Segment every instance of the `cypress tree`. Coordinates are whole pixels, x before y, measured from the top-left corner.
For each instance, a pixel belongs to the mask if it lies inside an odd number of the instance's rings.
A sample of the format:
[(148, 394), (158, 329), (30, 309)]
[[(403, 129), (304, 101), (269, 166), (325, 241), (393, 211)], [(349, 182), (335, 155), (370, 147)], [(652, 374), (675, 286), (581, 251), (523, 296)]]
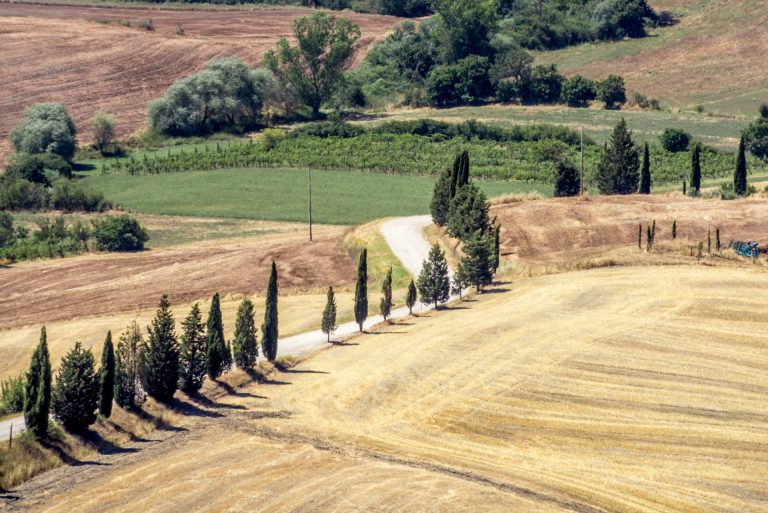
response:
[(412, 315), (412, 309), (416, 302), (417, 298), (417, 292), (415, 284), (413, 278), (408, 287), (407, 295), (406, 300), (406, 304), (409, 309), (409, 314)]
[(652, 248), (652, 237), (653, 237), (650, 224), (647, 226), (646, 245), (646, 249), (649, 253), (650, 252)]
[(686, 179), (684, 178), (683, 177), (682, 188), (682, 192), (684, 196), (687, 195), (686, 183)]
[(278, 277), (275, 263), (273, 259), (267, 292), (264, 322), (262, 326), (262, 351), (265, 357), (270, 361), (274, 361), (277, 357), (278, 345)]
[(638, 181), (639, 153), (632, 140), (631, 133), (627, 128), (625, 120), (622, 118), (615, 128), (609, 142), (604, 151), (598, 167), (597, 178), (598, 188), (602, 194), (631, 194), (638, 191)]
[(167, 295), (162, 295), (156, 314), (148, 330), (148, 337), (145, 351), (142, 383), (147, 394), (159, 401), (170, 402), (178, 386), (179, 378), (179, 346), (175, 331), (175, 324)]
[(496, 273), (500, 265), (500, 224), (496, 224), (494, 228), (493, 243), (493, 255), (492, 262), (493, 264), (492, 268), (493, 274), (497, 274)]
[(85, 428), (96, 421), (99, 404), (99, 393), (100, 389), (99, 378), (96, 372), (94, 358), (90, 349), (83, 349), (78, 341), (64, 358), (57, 374), (57, 378), (52, 394), (52, 408), (54, 416), (70, 431), (77, 431)]
[(364, 248), (361, 253), (359, 259), (357, 278), (355, 293), (355, 303), (354, 307), (355, 319), (361, 333), (363, 330), (363, 325), (367, 317), (368, 309), (367, 286), (367, 249)]
[(642, 249), (642, 223), (639, 223), (638, 226), (638, 240), (637, 238), (638, 244), (638, 248)]
[(24, 409), (24, 416), (27, 430), (37, 439), (42, 439), (47, 435), (48, 423), (51, 401), (51, 370), (50, 357), (47, 342), (46, 328), (44, 326), (41, 330), (40, 340), (31, 358), (29, 370), (26, 375)]
[(225, 354), (227, 350), (225, 343), (219, 293), (215, 293), (212, 299), (207, 321), (206, 348), (207, 374), (212, 379), (217, 379), (224, 372), (227, 358)]
[(184, 392), (191, 395), (195, 393), (201, 388), (204, 381), (207, 369), (207, 361), (205, 328), (203, 324), (199, 306), (196, 302), (188, 315), (182, 323), (182, 331), (179, 360), (179, 388)]
[(108, 419), (111, 415), (114, 395), (115, 373), (115, 357), (111, 331), (108, 331), (103, 348), (101, 360), (101, 365), (99, 373), (100, 397), (99, 414)]
[(453, 191), (455, 196), (461, 188), (469, 183), (470, 179), (470, 164), (468, 151), (464, 150), (460, 155), (458, 169), (456, 175), (456, 183)]
[(433, 222), (438, 226), (446, 226), (447, 218), (450, 201), (453, 196), (453, 189), (455, 185), (453, 176), (450, 169), (446, 169), (440, 175), (435, 185), (431, 202), (430, 207)]
[(677, 227), (676, 220), (673, 220), (672, 229), (672, 238), (674, 241), (677, 237)]
[(719, 254), (721, 250), (721, 247), (720, 230), (718, 226), (716, 229), (716, 250), (718, 254)]
[(429, 254), (422, 267), (421, 272), (417, 281), (417, 287), (420, 294), (422, 303), (433, 303), (436, 309), (440, 304), (448, 300), (450, 296), (450, 283), (448, 265), (444, 253), (440, 248), (439, 244), (435, 243), (432, 247)]
[(321, 323), (321, 331), (327, 335), (327, 341), (330, 342), (330, 336), (338, 327), (336, 323), (337, 311), (337, 307), (335, 299), (335, 294), (332, 286), (329, 286), (327, 294), (327, 300)]
[(476, 286), (477, 292), (481, 292), (483, 286), (490, 284), (492, 279), (492, 266), (490, 248), (485, 236), (476, 235), (465, 242), (463, 250), (465, 255), (460, 261), (458, 275), (461, 279), (456, 281)]
[(117, 404), (124, 407), (132, 408), (142, 399), (141, 395), (140, 372), (144, 349), (144, 343), (139, 325), (134, 321), (119, 338), (115, 355), (115, 382), (114, 397)]
[(233, 345), (233, 354), (234, 362), (239, 368), (244, 369), (252, 368), (255, 364), (258, 356), (257, 338), (254, 315), (254, 306), (250, 299), (244, 299), (239, 306), (236, 317), (235, 329)]
[(734, 175), (734, 192), (740, 196), (745, 196), (747, 193), (747, 166), (745, 154), (745, 141), (742, 135), (739, 145), (736, 168)]
[(485, 233), (489, 230), (490, 223), (488, 214), (489, 206), (484, 193), (474, 184), (467, 184), (460, 189), (451, 201), (448, 214), (447, 230), (450, 235), (463, 241), (468, 239), (478, 232)]
[(647, 143), (645, 143), (644, 148), (642, 165), (641, 170), (640, 188), (639, 192), (642, 194), (651, 194), (651, 187), (652, 183), (650, 169), (650, 165), (649, 148)]
[(701, 182), (700, 152), (700, 146), (696, 144), (692, 152), (692, 157), (690, 185), (690, 192), (691, 196), (698, 196), (700, 192)]
[(711, 227), (708, 227), (707, 247), (707, 254), (711, 256), (712, 242), (711, 231)]
[(380, 303), (380, 312), (385, 321), (389, 318), (392, 308), (392, 268), (390, 267), (386, 275), (382, 285), (382, 292), (383, 296)]
[(455, 196), (457, 190), (457, 186), (460, 180), (463, 153), (458, 153), (455, 158), (452, 166), (449, 173), (450, 178), (450, 182), (449, 189), (450, 193), (449, 200)]

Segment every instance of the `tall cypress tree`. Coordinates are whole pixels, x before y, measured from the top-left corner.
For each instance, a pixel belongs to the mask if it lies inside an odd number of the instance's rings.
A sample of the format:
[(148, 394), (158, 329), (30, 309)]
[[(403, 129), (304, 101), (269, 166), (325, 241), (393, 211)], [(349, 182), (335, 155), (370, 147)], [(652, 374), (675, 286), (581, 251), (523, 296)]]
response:
[(458, 153), (455, 158), (452, 167), (450, 170), (450, 187), (449, 185), (450, 195), (449, 200), (455, 196), (460, 179), (463, 153)]
[(406, 304), (409, 309), (409, 314), (413, 315), (412, 314), (412, 309), (416, 302), (417, 298), (417, 291), (413, 278), (408, 287), (407, 295), (406, 300)]
[(50, 357), (47, 342), (46, 328), (44, 326), (41, 330), (40, 340), (31, 358), (29, 370), (26, 375), (24, 409), (24, 416), (27, 429), (35, 438), (42, 439), (47, 435), (51, 398), (51, 370)]
[(380, 303), (380, 312), (385, 321), (389, 318), (392, 308), (392, 268), (390, 267), (386, 275), (382, 285), (382, 292), (383, 296)]
[(360, 254), (357, 275), (357, 279), (355, 291), (354, 308), (355, 320), (359, 327), (361, 333), (363, 330), (363, 324), (367, 318), (368, 310), (367, 283), (368, 278), (367, 271), (367, 250), (365, 247)]
[(240, 369), (247, 369), (251, 368), (255, 365), (258, 355), (257, 339), (254, 315), (254, 307), (250, 299), (244, 299), (239, 306), (237, 311), (233, 346), (233, 352), (234, 362)]
[(598, 188), (602, 194), (634, 194), (638, 189), (638, 181), (639, 153), (632, 140), (631, 133), (627, 128), (625, 120), (623, 118), (615, 127), (610, 140), (604, 151), (598, 167), (597, 178)]
[(674, 241), (677, 237), (677, 227), (676, 220), (673, 220), (672, 229), (672, 238)]
[(121, 406), (131, 408), (135, 406), (139, 400), (143, 398), (140, 381), (140, 370), (144, 352), (144, 343), (139, 325), (134, 321), (119, 338), (115, 355), (115, 383), (114, 394), (115, 402)]
[(179, 377), (179, 386), (182, 391), (188, 394), (194, 394), (201, 388), (205, 378), (207, 367), (207, 361), (205, 328), (203, 324), (199, 306), (196, 302), (188, 315), (182, 323), (182, 332), (180, 348)]
[(452, 197), (456, 195), (461, 188), (469, 183), (470, 179), (470, 163), (468, 151), (464, 150), (460, 155), (456, 174), (456, 181)]
[(447, 228), (450, 235), (461, 240), (466, 240), (479, 232), (485, 234), (489, 229), (490, 224), (488, 214), (490, 208), (485, 195), (475, 184), (467, 184), (460, 189), (452, 200), (449, 208)]
[(447, 221), (447, 217), (450, 201), (453, 195), (452, 191), (454, 187), (454, 179), (450, 169), (446, 169), (440, 175), (435, 185), (431, 202), (430, 207), (433, 222), (438, 226), (444, 226)]
[(111, 331), (108, 331), (104, 344), (102, 354), (99, 375), (100, 395), (99, 414), (108, 419), (111, 415), (114, 395), (115, 371), (115, 357)]
[(212, 299), (207, 322), (206, 345), (207, 374), (212, 379), (217, 379), (224, 372), (227, 358), (225, 354), (226, 348), (224, 336), (219, 294), (215, 293)]
[(500, 224), (496, 224), (494, 228), (493, 238), (493, 242), (492, 269), (494, 275), (496, 273), (500, 265)]
[(264, 322), (262, 326), (262, 348), (264, 356), (270, 361), (274, 361), (277, 357), (278, 345), (278, 277), (275, 263), (273, 259), (267, 292)]
[(459, 274), (462, 282), (468, 285), (474, 285), (479, 293), (483, 286), (490, 284), (492, 280), (492, 265), (490, 247), (486, 236), (476, 235), (464, 243), (463, 251), (465, 255), (461, 260), (459, 264)]
[(83, 349), (79, 341), (74, 346), (63, 359), (57, 375), (56, 383), (53, 389), (52, 398), (52, 408), (54, 416), (70, 431), (78, 431), (94, 423), (97, 418), (97, 410), (99, 406), (99, 378), (96, 372), (94, 358), (90, 349)]
[(650, 194), (652, 181), (651, 180), (650, 164), (649, 147), (646, 142), (644, 145), (643, 159), (641, 169), (640, 190), (638, 191), (642, 194)]
[(338, 327), (336, 323), (337, 312), (337, 308), (334, 291), (332, 286), (329, 286), (327, 294), (327, 300), (321, 323), (321, 329), (323, 333), (327, 335), (328, 342), (330, 342), (330, 336)]
[(434, 304), (435, 308), (438, 308), (439, 304), (448, 300), (450, 296), (450, 282), (448, 266), (444, 253), (440, 248), (439, 244), (435, 243), (432, 247), (429, 254), (422, 267), (421, 272), (417, 281), (417, 287), (421, 296), (421, 302)]
[(145, 351), (142, 383), (147, 394), (159, 401), (170, 402), (178, 386), (179, 378), (179, 346), (175, 331), (175, 324), (167, 295), (162, 295), (156, 314), (148, 330), (148, 337)]
[(690, 187), (689, 189), (691, 196), (698, 196), (700, 192), (701, 184), (700, 148), (700, 147), (697, 143), (693, 148), (691, 160), (691, 170)]
[(739, 145), (736, 168), (734, 175), (734, 192), (740, 196), (745, 196), (747, 193), (747, 166), (745, 154), (745, 141), (742, 135)]

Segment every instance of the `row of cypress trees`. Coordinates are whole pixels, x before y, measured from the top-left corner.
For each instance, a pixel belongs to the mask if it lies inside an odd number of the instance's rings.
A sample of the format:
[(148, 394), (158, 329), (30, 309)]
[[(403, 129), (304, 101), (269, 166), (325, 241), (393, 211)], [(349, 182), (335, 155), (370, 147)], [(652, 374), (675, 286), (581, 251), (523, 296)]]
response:
[[(253, 302), (249, 299), (244, 299), (238, 308), (233, 342), (225, 344), (219, 295), (214, 294), (207, 321), (203, 326), (199, 305), (195, 303), (182, 323), (182, 337), (177, 337), (174, 318), (167, 295), (163, 295), (145, 338), (135, 320), (120, 337), (115, 351), (111, 332), (107, 333), (102, 353), (101, 366), (97, 373), (92, 352), (78, 342), (63, 358), (53, 387), (46, 329), (42, 327), (40, 340), (32, 356), (25, 386), (24, 416), (28, 431), (38, 439), (44, 438), (48, 430), (48, 420), (50, 412), (69, 430), (83, 429), (96, 421), (97, 413), (108, 419), (111, 415), (113, 402), (127, 408), (136, 407), (146, 394), (161, 402), (171, 402), (177, 389), (193, 395), (201, 388), (206, 377), (216, 380), (234, 365), (244, 369), (253, 368), (258, 357), (258, 351)], [(272, 362), (277, 357), (278, 321), (278, 289), (276, 265), (273, 260), (268, 287), (261, 345), (264, 357)]]

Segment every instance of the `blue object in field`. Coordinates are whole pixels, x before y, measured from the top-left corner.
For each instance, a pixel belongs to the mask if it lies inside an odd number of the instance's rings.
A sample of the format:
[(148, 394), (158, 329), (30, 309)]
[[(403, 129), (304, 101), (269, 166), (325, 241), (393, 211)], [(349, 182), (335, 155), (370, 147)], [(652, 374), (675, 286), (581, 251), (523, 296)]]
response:
[(737, 253), (745, 257), (750, 258), (757, 259), (760, 254), (759, 246), (758, 242), (754, 241), (745, 242), (741, 241), (734, 241), (736, 240), (730, 242), (730, 247), (734, 249)]

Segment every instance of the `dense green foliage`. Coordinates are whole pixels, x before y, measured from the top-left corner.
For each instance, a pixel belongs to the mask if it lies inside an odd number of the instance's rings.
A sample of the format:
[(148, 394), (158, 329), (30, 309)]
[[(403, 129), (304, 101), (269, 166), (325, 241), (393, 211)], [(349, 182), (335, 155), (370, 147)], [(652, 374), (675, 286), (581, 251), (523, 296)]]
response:
[(97, 410), (99, 406), (99, 380), (95, 367), (95, 362), (91, 349), (83, 349), (79, 341), (63, 358), (57, 374), (55, 385), (52, 392), (52, 413), (63, 425), (68, 431), (79, 431), (94, 423), (97, 417)]
[(625, 84), (623, 78), (616, 75), (610, 75), (603, 80), (598, 82), (596, 87), (597, 99), (605, 103), (605, 108), (610, 109), (616, 109), (627, 102)]
[(562, 83), (561, 92), (561, 96), (563, 100), (568, 106), (575, 107), (587, 107), (589, 103), (597, 98), (597, 87), (595, 82), (579, 75), (567, 79)]
[(335, 298), (335, 294), (332, 286), (329, 286), (327, 294), (327, 299), (321, 322), (321, 329), (323, 333), (327, 335), (328, 342), (330, 342), (330, 336), (337, 328), (337, 306)]
[(467, 285), (471, 285), (475, 286), (477, 292), (480, 292), (484, 286), (492, 283), (493, 271), (493, 238), (492, 234), (484, 233), (476, 233), (464, 241), (463, 248), (464, 255), (460, 261), (457, 273), (457, 281)]
[(275, 262), (273, 259), (267, 290), (264, 319), (262, 326), (262, 353), (268, 361), (273, 361), (277, 358), (278, 346), (278, 276)]
[(354, 309), (355, 321), (358, 325), (361, 332), (363, 331), (363, 326), (368, 314), (368, 298), (367, 283), (368, 279), (367, 266), (367, 249), (364, 247), (360, 254), (359, 258), (355, 291), (354, 302)]
[(14, 228), (13, 219), (7, 212), (0, 212), (0, 260), (12, 262), (42, 258), (48, 258), (61, 257), (78, 254), (88, 251), (88, 241), (91, 236), (91, 230), (87, 225), (79, 221), (67, 226), (63, 217), (59, 216), (52, 222), (47, 218), (37, 221), (38, 229), (31, 232), (27, 228), (19, 226)]
[(670, 152), (678, 152), (687, 150), (691, 140), (691, 135), (683, 130), (675, 128), (666, 128), (660, 137), (661, 142), (664, 149)]
[(271, 74), (264, 70), (250, 70), (239, 58), (214, 59), (205, 69), (185, 78), (176, 80), (169, 88), (163, 97), (153, 102), (149, 109), (149, 124), (152, 129), (163, 134), (183, 136), (204, 135), (219, 131), (239, 132), (257, 127), (261, 122), (261, 110), (273, 87)]
[(390, 317), (393, 305), (392, 292), (392, 268), (390, 267), (382, 283), (382, 297), (380, 303), (380, 312), (385, 321)]
[(254, 315), (254, 305), (250, 299), (244, 299), (239, 306), (237, 312), (235, 326), (234, 338), (232, 346), (234, 363), (241, 369), (250, 369), (255, 365), (258, 355), (258, 351), (256, 329)]
[(747, 165), (745, 153), (745, 139), (743, 136), (740, 140), (737, 156), (736, 168), (734, 174), (734, 193), (739, 196), (745, 196), (747, 193)]
[(71, 178), (72, 174), (72, 165), (61, 156), (49, 153), (30, 154), (22, 153), (18, 153), (11, 158), (9, 164), (6, 168), (5, 173), (5, 177), (16, 175), (16, 177), (32, 182), (49, 186), (58, 178)]
[(111, 416), (114, 395), (115, 375), (115, 356), (111, 330), (108, 332), (103, 346), (99, 376), (99, 385), (100, 389), (99, 396), (99, 414), (106, 418)]
[(639, 193), (642, 194), (651, 194), (652, 178), (650, 168), (650, 157), (648, 144), (645, 142), (643, 152), (643, 158), (641, 166)]
[[(59, 172), (52, 170), (49, 166), (51, 158), (43, 156), (35, 156), (27, 160), (14, 160), (7, 171), (0, 176), (0, 210), (9, 210), (16, 211), (25, 210), (36, 211), (50, 208), (69, 212), (76, 211), (104, 211), (112, 205), (104, 199), (103, 194), (93, 191), (81, 183), (63, 178), (56, 178)], [(16, 162), (22, 162), (23, 168), (16, 167)], [(49, 163), (37, 166), (44, 159)], [(63, 168), (58, 168), (63, 172), (68, 172)]]
[(604, 151), (598, 168), (597, 179), (598, 188), (602, 194), (632, 194), (638, 191), (639, 169), (639, 152), (631, 138), (631, 132), (627, 129), (626, 122), (622, 119), (616, 126), (610, 141)]
[(114, 122), (109, 115), (102, 111), (97, 111), (91, 121), (92, 134), (95, 146), (103, 156), (108, 146), (112, 143), (115, 135)]
[(422, 303), (431, 304), (438, 308), (440, 304), (446, 302), (450, 296), (450, 280), (448, 266), (444, 253), (440, 248), (439, 244), (435, 243), (430, 250), (428, 257), (424, 262), (416, 284)]
[(490, 64), (487, 58), (474, 55), (464, 58), (453, 64), (446, 64), (435, 67), (431, 72), (426, 82), (426, 93), (431, 104), (437, 106), (444, 107), (462, 104), (470, 104), (479, 102), (489, 97), (494, 92), (489, 77)]
[(99, 249), (107, 251), (139, 251), (144, 249), (144, 244), (149, 238), (147, 232), (136, 219), (126, 214), (127, 215), (111, 216), (101, 220), (94, 220), (93, 225), (93, 235)]
[(116, 403), (122, 407), (131, 408), (137, 406), (144, 398), (141, 383), (141, 377), (142, 363), (145, 345), (138, 322), (133, 321), (120, 336), (115, 354), (115, 381), (114, 398)]
[(201, 388), (204, 381), (207, 369), (206, 336), (199, 305), (195, 303), (192, 307), (189, 314), (182, 323), (182, 333), (179, 354), (179, 388), (187, 394), (194, 394)]
[(52, 370), (47, 342), (46, 328), (44, 326), (41, 330), (40, 340), (31, 358), (29, 370), (26, 375), (23, 411), (27, 430), (31, 435), (38, 439), (44, 438), (48, 431), (48, 418), (51, 405), (52, 383)]
[(21, 124), (10, 133), (10, 140), (17, 152), (29, 154), (51, 153), (62, 157), (68, 160), (73, 157), (76, 146), (76, 129), (73, 121), (62, 104), (52, 103), (38, 103), (29, 107)]
[(557, 163), (555, 183), (554, 186), (554, 197), (564, 197), (575, 196), (579, 194), (581, 190), (580, 174), (578, 169), (566, 162), (561, 161)]
[(489, 206), (485, 195), (473, 182), (458, 187), (456, 194), (452, 199), (450, 203), (447, 218), (447, 230), (450, 235), (461, 240), (468, 240), (477, 234), (485, 234), (490, 226), (488, 214)]
[(206, 365), (207, 375), (212, 379), (217, 379), (221, 374), (227, 370), (226, 363), (229, 358), (227, 354), (227, 347), (225, 342), (219, 293), (215, 293), (212, 299), (206, 326)]
[(693, 150), (691, 158), (691, 172), (689, 192), (692, 196), (698, 196), (700, 192), (702, 175), (701, 171), (700, 154), (700, 149), (699, 145), (696, 145)]
[(0, 381), (0, 417), (12, 413), (17, 413), (22, 412), (24, 408), (25, 386), (25, 377), (23, 373), (19, 375)]
[(743, 136), (750, 153), (756, 157), (764, 160), (768, 159), (768, 117), (764, 116), (755, 120), (743, 131)]
[(409, 309), (409, 314), (413, 314), (412, 309), (416, 302), (417, 298), (417, 291), (416, 286), (412, 278), (408, 286), (406, 298), (406, 305)]
[(146, 393), (158, 401), (170, 402), (177, 388), (179, 379), (179, 346), (175, 330), (175, 323), (167, 295), (162, 295), (155, 317), (148, 329), (148, 336), (144, 353), (144, 363), (142, 375), (142, 382)]

